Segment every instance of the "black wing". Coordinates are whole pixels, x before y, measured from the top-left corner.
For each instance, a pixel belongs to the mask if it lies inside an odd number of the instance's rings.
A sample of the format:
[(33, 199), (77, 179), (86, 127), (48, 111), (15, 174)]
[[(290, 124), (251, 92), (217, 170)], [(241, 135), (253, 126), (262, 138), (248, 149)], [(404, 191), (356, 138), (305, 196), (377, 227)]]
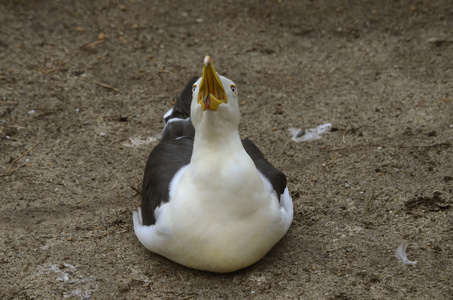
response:
[(154, 214), (154, 210), (163, 203), (169, 202), (169, 185), (174, 175), (184, 166), (190, 163), (193, 149), (193, 139), (195, 130), (190, 120), (190, 109), (192, 98), (192, 86), (197, 81), (197, 77), (192, 77), (186, 85), (178, 98), (171, 114), (165, 120), (166, 124), (162, 132), (161, 141), (152, 151), (148, 158), (144, 173), (142, 189), (142, 215), (143, 225), (152, 225), (156, 222)]
[(142, 190), (142, 215), (143, 225), (152, 225), (156, 222), (154, 214), (154, 210), (163, 203), (169, 202), (169, 185), (174, 175), (184, 166), (190, 163), (193, 150), (193, 137), (184, 137), (177, 139), (169, 140), (160, 142), (152, 151), (149, 157), (145, 169)]
[(247, 152), (254, 162), (258, 170), (269, 180), (277, 194), (279, 198), (284, 192), (287, 185), (287, 180), (285, 174), (273, 166), (267, 161), (262, 153), (259, 149), (251, 140), (247, 139), (243, 139), (242, 142), (243, 146)]
[(163, 141), (183, 136), (194, 136), (195, 130), (191, 122), (190, 117), (190, 109), (192, 98), (192, 88), (193, 84), (197, 81), (198, 77), (192, 77), (186, 85), (179, 97), (178, 97), (172, 112), (169, 116), (165, 118), (166, 124), (162, 132), (161, 140)]

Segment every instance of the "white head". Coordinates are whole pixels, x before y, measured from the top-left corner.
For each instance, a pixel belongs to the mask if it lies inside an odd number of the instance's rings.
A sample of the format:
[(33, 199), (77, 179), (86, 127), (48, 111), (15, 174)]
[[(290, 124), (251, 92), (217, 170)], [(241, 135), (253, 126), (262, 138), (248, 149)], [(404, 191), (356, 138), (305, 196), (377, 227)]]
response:
[(223, 131), (232, 129), (237, 131), (239, 123), (240, 116), (236, 85), (228, 78), (218, 75), (214, 67), (212, 59), (207, 55), (204, 60), (203, 75), (193, 86), (193, 93), (191, 107), (191, 119), (196, 131), (202, 131), (208, 135), (212, 134), (216, 135)]

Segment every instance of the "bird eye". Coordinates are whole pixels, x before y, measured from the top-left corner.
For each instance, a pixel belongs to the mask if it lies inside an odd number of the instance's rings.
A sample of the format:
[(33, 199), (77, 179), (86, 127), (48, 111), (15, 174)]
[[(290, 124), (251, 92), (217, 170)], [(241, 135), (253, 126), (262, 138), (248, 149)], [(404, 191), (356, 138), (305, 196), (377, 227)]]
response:
[(192, 92), (196, 92), (195, 91), (197, 87), (196, 83), (194, 86), (193, 84), (192, 91)]
[(230, 87), (233, 93), (236, 93), (236, 86), (234, 85), (230, 85)]

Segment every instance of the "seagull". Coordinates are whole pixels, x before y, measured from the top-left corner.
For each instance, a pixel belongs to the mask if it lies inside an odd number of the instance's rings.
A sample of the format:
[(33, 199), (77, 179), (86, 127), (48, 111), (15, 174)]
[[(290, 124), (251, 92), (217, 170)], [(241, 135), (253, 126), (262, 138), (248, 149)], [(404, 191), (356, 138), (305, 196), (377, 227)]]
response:
[(159, 143), (150, 153), (144, 172), (141, 207), (133, 213), (134, 231), (141, 244), (151, 251), (189, 268), (219, 273), (231, 272), (250, 266), (262, 258), (287, 233), (293, 218), (293, 204), (287, 185), (286, 176), (269, 163), (255, 144), (247, 139), (241, 140), (238, 130), (240, 116), (237, 86), (232, 80), (217, 74), (211, 57), (205, 56), (202, 77), (191, 79), (178, 98), (174, 108), (164, 115), (166, 123)]

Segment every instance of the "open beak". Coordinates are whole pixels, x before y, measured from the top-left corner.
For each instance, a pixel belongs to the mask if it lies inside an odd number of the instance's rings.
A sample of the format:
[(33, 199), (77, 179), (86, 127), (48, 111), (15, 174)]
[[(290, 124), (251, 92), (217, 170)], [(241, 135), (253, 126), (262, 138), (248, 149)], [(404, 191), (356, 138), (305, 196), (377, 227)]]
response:
[(212, 60), (209, 56), (205, 56), (204, 62), (203, 73), (199, 89), (198, 99), (198, 103), (202, 106), (203, 110), (212, 110), (216, 111), (219, 105), (223, 103), (227, 103), (227, 96), (219, 77), (215, 70), (214, 65)]

